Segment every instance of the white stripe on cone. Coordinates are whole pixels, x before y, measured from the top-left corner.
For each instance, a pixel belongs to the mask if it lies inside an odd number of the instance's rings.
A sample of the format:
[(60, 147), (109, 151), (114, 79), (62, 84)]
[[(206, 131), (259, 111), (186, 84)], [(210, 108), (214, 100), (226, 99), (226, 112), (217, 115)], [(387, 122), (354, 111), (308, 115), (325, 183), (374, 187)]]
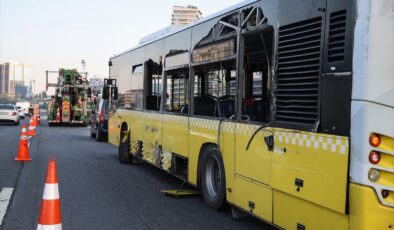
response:
[(38, 224), (37, 229), (38, 230), (62, 230), (62, 224), (50, 225), (44, 225)]
[(42, 199), (47, 200), (55, 200), (59, 199), (59, 195), (58, 184), (50, 184), (46, 183), (45, 186), (43, 195)]

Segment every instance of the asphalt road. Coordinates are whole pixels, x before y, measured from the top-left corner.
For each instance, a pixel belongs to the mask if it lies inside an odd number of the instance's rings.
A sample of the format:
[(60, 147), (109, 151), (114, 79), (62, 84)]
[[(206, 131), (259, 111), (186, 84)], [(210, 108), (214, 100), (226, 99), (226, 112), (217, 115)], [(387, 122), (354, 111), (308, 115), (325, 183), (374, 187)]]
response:
[(92, 229), (96, 230), (105, 229), (203, 229), (274, 229), (255, 218), (247, 218), (240, 221), (232, 220), (230, 210), (215, 211), (206, 207), (201, 196), (182, 198), (170, 198), (158, 191), (162, 189), (175, 189), (181, 184), (179, 180), (155, 168), (145, 164), (135, 165), (121, 165), (117, 158), (117, 149), (108, 143), (99, 143), (90, 137), (88, 128), (48, 127), (45, 119), (37, 130), (38, 136), (33, 139), (30, 146), (30, 155), (34, 161), (22, 164), (14, 161), (18, 147), (21, 126), (8, 126), (0, 125), (0, 189), (7, 187), (14, 188), (14, 192), (0, 230), (36, 229), (48, 160), (52, 156), (57, 162), (63, 229), (67, 230)]

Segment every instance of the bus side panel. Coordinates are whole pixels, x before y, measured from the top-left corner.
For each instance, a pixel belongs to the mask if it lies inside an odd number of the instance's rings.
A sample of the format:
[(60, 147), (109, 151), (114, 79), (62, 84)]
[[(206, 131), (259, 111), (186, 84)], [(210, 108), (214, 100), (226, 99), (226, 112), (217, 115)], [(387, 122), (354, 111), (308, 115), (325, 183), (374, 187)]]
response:
[(286, 229), (309, 229), (330, 230), (334, 229), (338, 230), (345, 229), (349, 229), (348, 222), (348, 216), (331, 210), (315, 204), (296, 197), (276, 190), (274, 190), (273, 197), (273, 211), (274, 209), (273, 220), (274, 224)]
[(143, 139), (143, 113), (139, 111), (130, 111), (130, 118), (127, 119), (130, 120), (129, 126), (131, 139), (131, 151), (134, 155), (135, 154), (138, 152), (138, 141), (142, 141)]
[(349, 150), (348, 137), (343, 137), (330, 135), (280, 129), (275, 129), (273, 162), (272, 171), (272, 187), (281, 191), (331, 209), (341, 213), (345, 213), (347, 192), (348, 166)]
[(199, 118), (190, 118), (189, 121), (190, 128), (189, 137), (189, 162), (188, 160), (189, 166), (188, 181), (193, 184), (197, 185), (197, 171), (200, 151), (204, 143), (212, 143), (216, 144), (218, 139), (218, 129), (219, 121), (215, 120), (211, 120)]
[(116, 146), (119, 146), (119, 134), (120, 130), (118, 127), (118, 125), (117, 112), (113, 114), (113, 115), (109, 117), (108, 124), (108, 141), (111, 145), (112, 144)]
[[(261, 130), (257, 133), (253, 140), (250, 139), (260, 126), (248, 124), (237, 124), (236, 126), (236, 135), (235, 180), (235, 188), (234, 192), (235, 196), (235, 201), (233, 204), (258, 217), (272, 223), (272, 190), (269, 186), (271, 182), (272, 152), (269, 149), (264, 138), (274, 134), (273, 133), (272, 128)], [(247, 148), (249, 141), (250, 145), (248, 149)]]
[(120, 130), (120, 129), (122, 122), (126, 122), (123, 119), (122, 115), (125, 115), (125, 110), (121, 109), (118, 109), (114, 114), (111, 110), (109, 117), (108, 124), (108, 142), (116, 146), (119, 146)]
[(349, 189), (350, 205), (350, 214), (349, 219), (350, 225), (350, 229), (364, 230), (371, 229), (392, 229), (394, 226), (394, 210), (393, 208), (381, 205), (377, 197), (373, 188), (354, 183), (350, 183)]
[(161, 163), (161, 158), (162, 136), (162, 114), (150, 112), (144, 112), (143, 117), (143, 159), (159, 167)]
[(188, 157), (188, 141), (189, 129), (188, 122), (189, 118), (185, 116), (175, 115), (163, 115), (163, 153), (175, 153), (186, 158)]
[(238, 123), (236, 128), (237, 132), (236, 137), (236, 161), (235, 165), (236, 174), (265, 184), (270, 186), (271, 180), (272, 150), (270, 152), (264, 138), (270, 135), (273, 135), (272, 129), (265, 129), (258, 132), (255, 137), (250, 143), (248, 150), (246, 150), (248, 144), (252, 136), (259, 127), (258, 125), (242, 124)]
[(231, 122), (223, 122), (221, 125), (220, 149), (223, 159), (224, 166), (226, 179), (226, 199), (231, 203), (235, 203), (235, 195), (237, 188), (234, 181), (235, 169), (235, 136), (236, 124)]
[(273, 212), (272, 208), (273, 196), (272, 190), (270, 187), (247, 178), (236, 175), (235, 178), (235, 187), (234, 192), (235, 202), (230, 202), (243, 209), (251, 214), (268, 222), (272, 223)]

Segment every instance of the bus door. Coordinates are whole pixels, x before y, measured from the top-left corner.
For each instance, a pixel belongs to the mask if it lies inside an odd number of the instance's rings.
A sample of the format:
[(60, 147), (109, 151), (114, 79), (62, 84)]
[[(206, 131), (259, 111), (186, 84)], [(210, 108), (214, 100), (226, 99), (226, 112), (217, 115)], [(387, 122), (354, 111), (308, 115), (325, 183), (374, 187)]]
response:
[(237, 190), (236, 200), (237, 205), (268, 220), (272, 220), (272, 191), (270, 187), (272, 156), (272, 147), (271, 145), (273, 136), (272, 129), (266, 125), (270, 119), (270, 80), (271, 78), (270, 61), (272, 47), (273, 29), (268, 27), (267, 29), (242, 36), (241, 47), (243, 46), (243, 75), (242, 81), (240, 84), (243, 90), (242, 97), (242, 119), (236, 124), (235, 182)]
[(182, 68), (166, 72), (164, 84), (165, 86), (165, 97), (163, 99), (165, 115), (163, 117), (163, 154), (162, 167), (167, 170), (170, 170), (171, 166), (172, 154), (176, 154), (179, 158), (183, 160), (188, 158), (188, 142), (189, 126), (188, 122), (189, 106), (188, 100), (189, 96), (189, 68)]
[(162, 94), (162, 78), (161, 74), (162, 72), (161, 65), (149, 59), (144, 65), (145, 69), (145, 102), (144, 100), (145, 111), (143, 115), (143, 144), (143, 159), (159, 167), (161, 166), (162, 150), (162, 115), (160, 111), (161, 106)]

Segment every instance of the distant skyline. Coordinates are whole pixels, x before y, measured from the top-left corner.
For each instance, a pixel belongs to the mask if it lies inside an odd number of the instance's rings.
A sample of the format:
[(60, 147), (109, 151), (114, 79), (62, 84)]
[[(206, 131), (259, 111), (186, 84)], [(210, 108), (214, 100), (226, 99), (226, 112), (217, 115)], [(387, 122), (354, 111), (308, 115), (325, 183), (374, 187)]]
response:
[(61, 68), (76, 68), (82, 72), (81, 59), (86, 60), (86, 69), (90, 77), (98, 76), (107, 78), (108, 72), (108, 61), (111, 56), (136, 46), (142, 37), (170, 25), (171, 21), (171, 12), (173, 4), (182, 6), (191, 5), (197, 6), (202, 12), (204, 17), (242, 1), (239, 0), (214, 1), (206, 0), (196, 0), (192, 1), (180, 0), (163, 0), (159, 1), (149, 0), (142, 1), (116, 0), (86, 0), (82, 1), (76, 0), (42, 0), (38, 1), (30, 0), (0, 0), (0, 63), (9, 62), (16, 62), (23, 63), (31, 68), (33, 77), (36, 82), (35, 89), (37, 94), (45, 89), (45, 70), (57, 70)]

